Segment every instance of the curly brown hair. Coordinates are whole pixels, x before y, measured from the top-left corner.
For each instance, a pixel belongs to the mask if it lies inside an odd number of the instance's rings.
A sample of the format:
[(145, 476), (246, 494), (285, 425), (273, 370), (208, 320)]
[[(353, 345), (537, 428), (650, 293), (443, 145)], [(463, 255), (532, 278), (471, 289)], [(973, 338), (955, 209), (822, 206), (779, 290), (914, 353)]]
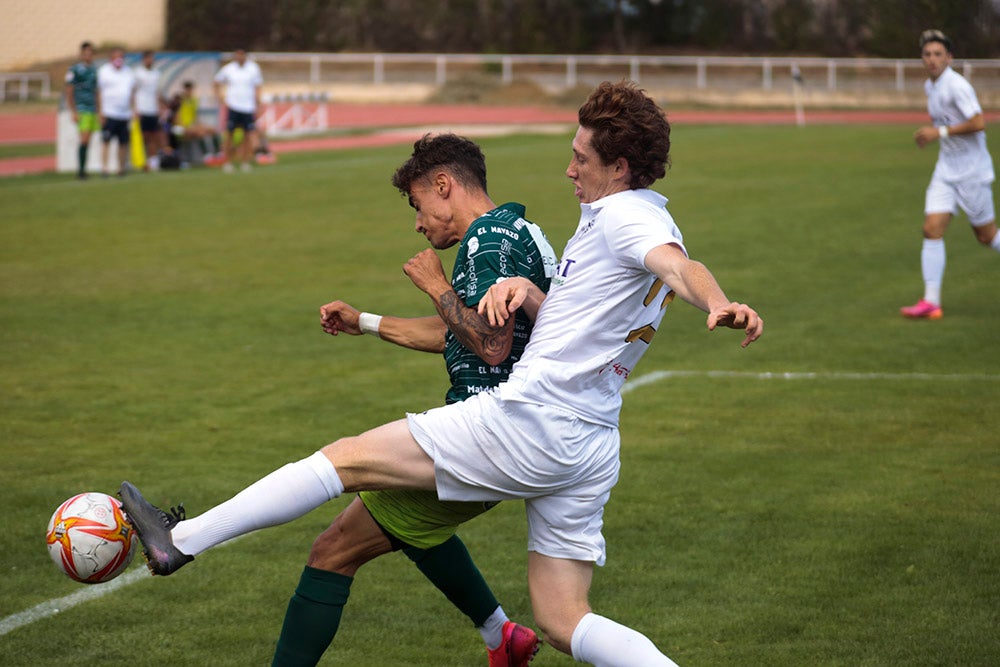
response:
[(412, 156), (397, 169), (392, 178), (392, 183), (403, 196), (409, 196), (412, 183), (431, 176), (430, 172), (436, 169), (443, 169), (449, 172), (458, 182), (467, 187), (481, 188), (483, 192), (487, 192), (486, 167), (485, 158), (479, 146), (469, 139), (448, 133), (434, 136), (426, 134), (414, 143)]
[(664, 177), (670, 164), (670, 126), (662, 109), (641, 89), (634, 82), (624, 80), (617, 83), (603, 82), (592, 93), (580, 109), (578, 115), (580, 125), (592, 131), (592, 147), (606, 166), (619, 158), (625, 158), (631, 171), (630, 189), (648, 188), (655, 181)]

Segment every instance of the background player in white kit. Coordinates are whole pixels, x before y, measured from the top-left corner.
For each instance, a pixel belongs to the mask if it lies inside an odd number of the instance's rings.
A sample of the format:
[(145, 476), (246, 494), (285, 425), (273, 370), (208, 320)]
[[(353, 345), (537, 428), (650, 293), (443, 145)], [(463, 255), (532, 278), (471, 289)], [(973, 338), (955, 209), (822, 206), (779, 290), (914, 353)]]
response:
[(942, 318), (941, 290), (946, 260), (944, 235), (953, 216), (960, 207), (966, 213), (978, 241), (1000, 252), (1000, 236), (997, 231), (991, 185), (995, 178), (992, 160), (986, 145), (984, 117), (974, 89), (968, 81), (950, 67), (952, 60), (952, 44), (940, 30), (926, 30), (920, 37), (923, 63), (930, 78), (924, 83), (928, 101), (928, 109), (933, 125), (919, 128), (914, 135), (917, 145), (922, 148), (935, 140), (940, 142), (939, 156), (926, 194), (921, 263), (925, 289), (924, 297), (914, 305), (901, 308), (904, 317), (935, 319)]
[(214, 78), (214, 85), (216, 96), (222, 99), (221, 90), (225, 86), (224, 102), (227, 109), (226, 132), (224, 139), (223, 152), (227, 161), (223, 166), (224, 171), (232, 171), (233, 160), (237, 152), (234, 142), (234, 134), (237, 129), (243, 129), (243, 138), (238, 147), (238, 151), (242, 169), (246, 171), (251, 169), (257, 115), (260, 108), (260, 89), (263, 84), (262, 74), (258, 64), (248, 58), (245, 50), (237, 49), (233, 55), (233, 60), (221, 68)]
[(751, 307), (730, 301), (705, 266), (687, 257), (680, 233), (664, 206), (667, 199), (647, 187), (664, 176), (669, 158), (670, 127), (660, 108), (632, 83), (603, 83), (581, 107), (567, 175), (573, 183), (582, 213), (576, 233), (568, 243), (547, 297), (529, 281), (513, 278), (494, 284), (478, 308), (495, 321), (504, 320), (520, 306), (536, 314), (536, 324), (521, 360), (515, 364), (508, 382), (458, 403), (417, 414), (335, 442), (307, 458), (280, 468), (199, 517), (182, 521), (149, 504), (131, 483), (121, 484), (124, 510), (140, 537), (152, 571), (169, 575), (201, 552), (243, 533), (292, 520), (348, 490), (391, 488), (436, 489), (441, 500), (524, 500), (528, 519), (528, 577), (534, 615), (549, 644), (577, 660), (604, 667), (666, 667), (674, 665), (645, 635), (592, 612), (587, 600), (595, 564), (604, 564), (603, 509), (618, 478), (620, 390), (650, 342), (673, 294), (709, 313), (706, 326), (745, 329), (744, 347), (762, 335), (763, 322)]
[(101, 123), (102, 151), (102, 176), (109, 176), (109, 148), (112, 141), (117, 141), (118, 175), (123, 177), (127, 170), (130, 136), (129, 124), (134, 112), (135, 77), (132, 69), (125, 66), (124, 51), (117, 47), (112, 49), (109, 61), (101, 66), (97, 71), (98, 112)]
[(135, 105), (144, 144), (147, 170), (157, 171), (159, 167), (159, 152), (166, 146), (166, 135), (160, 121), (160, 116), (164, 108), (160, 87), (160, 71), (154, 67), (155, 55), (153, 51), (147, 50), (142, 53), (140, 65), (134, 70), (136, 82)]

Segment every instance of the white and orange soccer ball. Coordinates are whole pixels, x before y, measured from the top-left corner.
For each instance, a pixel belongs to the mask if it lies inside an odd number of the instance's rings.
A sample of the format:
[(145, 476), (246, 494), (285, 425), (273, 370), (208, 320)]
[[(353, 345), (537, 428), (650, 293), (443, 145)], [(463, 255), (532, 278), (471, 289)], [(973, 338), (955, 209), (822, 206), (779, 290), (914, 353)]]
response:
[(101, 583), (111, 580), (123, 572), (129, 565), (135, 553), (137, 541), (134, 537), (133, 529), (127, 522), (117, 499), (104, 493), (88, 492), (71, 497), (59, 506), (50, 519), (46, 533), (46, 540), (50, 557), (63, 572), (74, 580), (84, 583)]

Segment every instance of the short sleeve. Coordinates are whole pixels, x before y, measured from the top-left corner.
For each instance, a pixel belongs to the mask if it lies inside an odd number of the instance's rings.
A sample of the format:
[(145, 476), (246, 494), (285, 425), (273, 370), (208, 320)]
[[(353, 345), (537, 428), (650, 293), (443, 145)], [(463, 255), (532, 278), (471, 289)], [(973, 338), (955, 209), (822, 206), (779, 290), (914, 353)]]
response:
[(523, 246), (518, 232), (507, 226), (492, 221), (479, 224), (470, 230), (473, 235), (465, 245), (468, 255), (466, 264), (468, 275), (466, 285), (465, 304), (470, 307), (477, 304), (493, 284), (504, 278), (518, 276), (518, 266), (525, 261)]
[(616, 206), (612, 212), (612, 220), (603, 229), (609, 249), (620, 264), (632, 268), (645, 270), (645, 257), (652, 249), (661, 245), (675, 244), (687, 255), (681, 233), (669, 212), (662, 208), (655, 207), (645, 202), (631, 202), (623, 206)]
[(962, 114), (966, 121), (975, 116), (982, 113), (982, 109), (979, 103), (974, 89), (970, 83), (964, 79), (960, 79), (960, 85), (955, 86), (954, 99), (956, 106)]

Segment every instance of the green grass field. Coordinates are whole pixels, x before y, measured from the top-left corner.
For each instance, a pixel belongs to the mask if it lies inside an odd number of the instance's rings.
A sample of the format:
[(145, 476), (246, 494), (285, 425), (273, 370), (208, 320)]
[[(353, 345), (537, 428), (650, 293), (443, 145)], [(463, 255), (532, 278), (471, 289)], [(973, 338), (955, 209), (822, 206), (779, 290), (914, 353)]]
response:
[[(960, 216), (949, 235), (944, 320), (904, 322), (897, 309), (921, 296), (919, 257), (923, 194), (936, 154), (915, 149), (907, 127), (674, 127), (673, 169), (659, 185), (693, 255), (711, 267), (731, 298), (754, 304), (766, 321), (765, 337), (745, 351), (734, 331), (706, 332), (701, 311), (675, 303), (629, 386), (623, 413), (623, 475), (607, 509), (608, 564), (596, 574), (591, 598), (597, 611), (642, 630), (681, 666), (994, 665), (1000, 662), (1000, 437), (997, 424), (1000, 256), (977, 245)], [(143, 579), (45, 618), (37, 606), (88, 589), (60, 574), (47, 556), (42, 533), (58, 503), (81, 490), (112, 492), (127, 477), (162, 507), (182, 502), (196, 515), (270, 471), (334, 439), (442, 402), (446, 381), (442, 359), (396, 348), (371, 338), (330, 338), (318, 327), (318, 306), (337, 297), (381, 314), (424, 315), (434, 311), (400, 269), (426, 243), (388, 178), (410, 151), (402, 146), (374, 150), (282, 156), (280, 163), (244, 176), (206, 170), (82, 182), (54, 175), (0, 180), (0, 560), (0, 627), (20, 626), (0, 636), (0, 665), (268, 665), (286, 607), (312, 540), (349, 499), (340, 499), (295, 522), (219, 547), (168, 579)], [(323, 665), (485, 665), (479, 634), (399, 555), (390, 555), (361, 570), (339, 634)], [(569, 135), (483, 139), (494, 201), (522, 200), (560, 252), (579, 215), (565, 171)], [(526, 589), (524, 509), (510, 502), (464, 527), (462, 534), (511, 617), (532, 623)], [(533, 665), (573, 665), (573, 660), (545, 646)], [(690, 373), (661, 379), (662, 370)]]

